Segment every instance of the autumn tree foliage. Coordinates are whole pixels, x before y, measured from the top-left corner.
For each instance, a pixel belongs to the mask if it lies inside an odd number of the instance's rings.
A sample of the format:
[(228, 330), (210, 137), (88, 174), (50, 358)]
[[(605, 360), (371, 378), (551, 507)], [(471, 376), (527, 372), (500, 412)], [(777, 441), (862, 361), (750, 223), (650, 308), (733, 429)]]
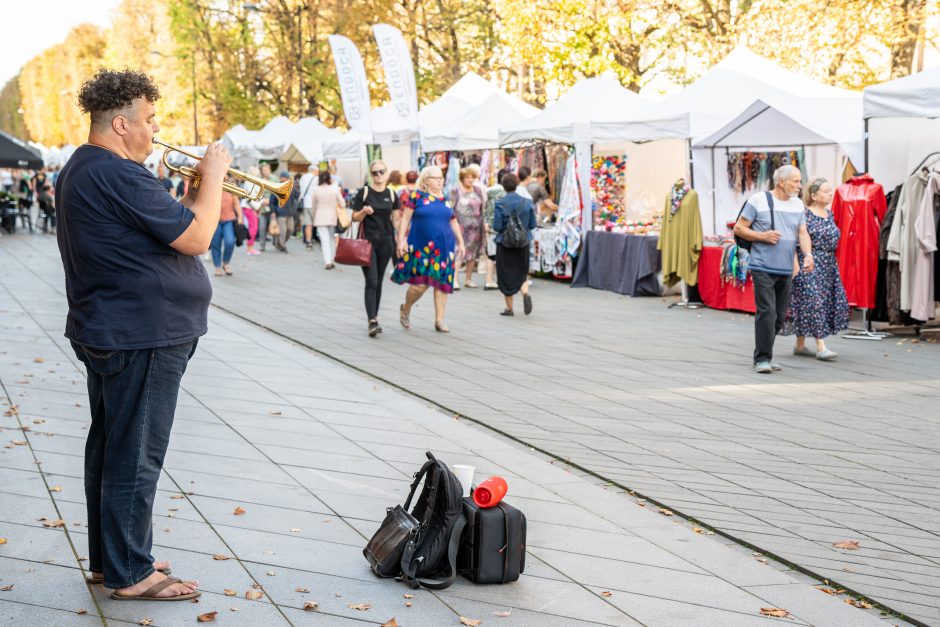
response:
[(629, 90), (686, 83), (698, 77), (740, 43), (790, 69), (799, 70), (829, 84), (856, 89), (911, 72), (923, 63), (924, 51), (940, 46), (940, 3), (919, 0), (530, 0), (124, 0), (114, 12), (111, 27), (78, 26), (64, 40), (26, 63), (15, 83), (0, 90), (0, 128), (49, 144), (82, 142), (88, 126), (73, 103), (80, 82), (100, 65), (141, 68), (156, 78), (163, 95), (159, 108), (163, 138), (182, 144), (212, 140), (236, 123), (257, 128), (276, 115), (314, 116), (330, 126), (343, 126), (342, 108), (327, 37), (336, 32), (351, 38), (362, 51), (376, 106), (386, 99), (380, 62), (370, 26), (383, 21), (399, 28), (409, 43), (421, 100), (430, 102), (467, 71), (475, 71), (537, 105), (550, 101), (581, 78), (612, 70)]

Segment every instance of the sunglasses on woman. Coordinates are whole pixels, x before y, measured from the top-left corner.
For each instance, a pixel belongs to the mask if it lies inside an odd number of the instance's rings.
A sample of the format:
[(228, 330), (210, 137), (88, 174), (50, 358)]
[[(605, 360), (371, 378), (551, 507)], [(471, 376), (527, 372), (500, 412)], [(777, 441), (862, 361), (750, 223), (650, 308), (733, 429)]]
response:
[(379, 170), (375, 170), (370, 173), (374, 176), (381, 176), (385, 174), (387, 170), (381, 169)]

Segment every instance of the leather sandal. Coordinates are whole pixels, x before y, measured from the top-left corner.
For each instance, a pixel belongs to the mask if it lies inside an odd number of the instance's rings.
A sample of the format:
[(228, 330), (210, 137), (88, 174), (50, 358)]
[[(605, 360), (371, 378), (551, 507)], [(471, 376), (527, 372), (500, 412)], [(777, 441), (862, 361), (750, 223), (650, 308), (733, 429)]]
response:
[(171, 596), (158, 596), (159, 593), (171, 585), (182, 583), (181, 579), (174, 577), (168, 577), (168, 578), (156, 584), (139, 595), (135, 595), (119, 594), (116, 590), (109, 596), (115, 600), (132, 600), (155, 601), (186, 601), (198, 598), (202, 592), (197, 590), (191, 593)]
[[(90, 572), (92, 576), (86, 577), (86, 583), (90, 585), (98, 585), (104, 583), (104, 578), (103, 573)], [(164, 569), (156, 569), (156, 571), (168, 576), (172, 574), (172, 571), (169, 567)]]
[(437, 332), (446, 333), (450, 333), (450, 331), (448, 327), (442, 322), (436, 321), (435, 324), (435, 329)]
[(507, 309), (500, 313), (501, 316), (514, 316), (514, 311), (510, 309)]
[(406, 329), (410, 329), (410, 316), (407, 314), (405, 314), (403, 303), (400, 307), (400, 322), (402, 326)]

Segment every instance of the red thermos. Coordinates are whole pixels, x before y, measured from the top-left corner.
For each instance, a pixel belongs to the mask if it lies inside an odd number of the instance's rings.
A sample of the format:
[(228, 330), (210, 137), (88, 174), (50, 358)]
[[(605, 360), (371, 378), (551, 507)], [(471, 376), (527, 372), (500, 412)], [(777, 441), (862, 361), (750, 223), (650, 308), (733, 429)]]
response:
[(497, 505), (507, 493), (508, 488), (506, 480), (498, 476), (493, 476), (476, 486), (473, 492), (472, 497), (476, 505), (482, 508), (488, 508)]

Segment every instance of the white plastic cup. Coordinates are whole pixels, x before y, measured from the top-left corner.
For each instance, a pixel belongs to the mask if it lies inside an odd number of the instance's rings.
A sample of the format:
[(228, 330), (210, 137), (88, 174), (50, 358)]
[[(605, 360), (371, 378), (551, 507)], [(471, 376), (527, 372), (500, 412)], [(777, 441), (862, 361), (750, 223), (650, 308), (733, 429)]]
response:
[(463, 490), (462, 496), (469, 498), (475, 470), (475, 466), (463, 465), (452, 465), (451, 469), (459, 480)]

